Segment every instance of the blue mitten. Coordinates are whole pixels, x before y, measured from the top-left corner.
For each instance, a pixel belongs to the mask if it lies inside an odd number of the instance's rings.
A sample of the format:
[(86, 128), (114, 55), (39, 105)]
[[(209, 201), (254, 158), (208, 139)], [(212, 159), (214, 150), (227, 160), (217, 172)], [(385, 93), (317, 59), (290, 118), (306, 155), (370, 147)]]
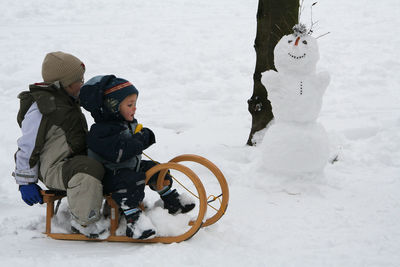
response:
[(20, 190), (23, 201), (27, 204), (31, 206), (34, 204), (38, 203), (43, 204), (43, 200), (40, 194), (40, 190), (41, 190), (40, 186), (34, 183), (35, 184), (21, 185), (19, 186), (19, 190)]

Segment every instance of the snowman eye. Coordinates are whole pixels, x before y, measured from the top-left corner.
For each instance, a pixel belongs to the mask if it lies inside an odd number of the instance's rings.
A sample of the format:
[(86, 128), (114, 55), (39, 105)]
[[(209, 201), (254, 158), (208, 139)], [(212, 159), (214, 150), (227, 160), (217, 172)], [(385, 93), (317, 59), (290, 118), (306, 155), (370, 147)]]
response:
[(288, 40), (288, 42), (289, 44), (293, 42), (293, 40)]
[(305, 40), (303, 40), (303, 44), (307, 45), (307, 41)]

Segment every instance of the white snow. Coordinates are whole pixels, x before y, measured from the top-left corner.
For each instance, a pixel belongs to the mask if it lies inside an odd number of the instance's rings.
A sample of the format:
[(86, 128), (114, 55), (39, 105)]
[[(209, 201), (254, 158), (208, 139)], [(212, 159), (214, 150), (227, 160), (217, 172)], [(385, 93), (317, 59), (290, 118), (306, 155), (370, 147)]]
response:
[[(269, 128), (264, 137), (263, 142), (259, 145), (260, 155), (259, 168), (266, 172), (275, 172), (278, 174), (295, 175), (303, 175), (308, 176), (313, 173), (321, 173), (328, 162), (329, 156), (329, 142), (327, 134), (324, 128), (321, 124), (313, 122), (307, 123), (283, 122), (276, 121)], [(335, 158), (335, 154), (330, 157)]]
[[(174, 0), (141, 1), (67, 0), (43, 1), (1, 0), (0, 35), (0, 118), (2, 125), (0, 159), (0, 257), (2, 266), (38, 266), (42, 265), (75, 266), (298, 266), (400, 266), (400, 199), (400, 89), (399, 36), (398, 32), (400, 4), (398, 0), (376, 1), (321, 0), (314, 8), (315, 36), (332, 32), (318, 40), (320, 56), (318, 68), (329, 70), (332, 80), (326, 93), (318, 121), (323, 124), (330, 138), (331, 151), (337, 151), (338, 161), (326, 166), (324, 176), (287, 178), (256, 170), (259, 148), (245, 146), (251, 124), (251, 117), (247, 110), (247, 99), (252, 95), (252, 76), (255, 64), (254, 40), (256, 31), (257, 1), (204, 0), (200, 1)], [(230, 187), (230, 201), (226, 215), (216, 224), (201, 230), (188, 241), (168, 245), (69, 241), (52, 240), (44, 235), (45, 206), (29, 207), (22, 201), (11, 173), (14, 168), (13, 156), (20, 131), (15, 119), (18, 108), (17, 94), (30, 84), (41, 80), (41, 63), (46, 53), (58, 50), (72, 53), (84, 61), (87, 68), (86, 80), (98, 74), (115, 74), (131, 81), (140, 91), (137, 116), (143, 125), (154, 130), (158, 142), (146, 152), (159, 161), (164, 162), (180, 154), (193, 153), (209, 158), (223, 171)], [(215, 193), (216, 185), (208, 171), (194, 164), (190, 165), (205, 183), (208, 193)], [(160, 216), (159, 207), (154, 207), (156, 223), (165, 225), (177, 219), (170, 220), (169, 215)], [(307, 8), (301, 18), (308, 23)]]

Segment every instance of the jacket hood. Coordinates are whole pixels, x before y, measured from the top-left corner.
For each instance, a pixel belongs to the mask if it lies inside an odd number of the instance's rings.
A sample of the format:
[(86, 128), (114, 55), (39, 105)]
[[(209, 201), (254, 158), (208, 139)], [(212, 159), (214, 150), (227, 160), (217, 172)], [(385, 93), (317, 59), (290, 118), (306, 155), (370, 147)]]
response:
[(114, 75), (102, 75), (100, 76), (96, 76), (92, 78), (83, 85), (80, 91), (79, 97), (81, 106), (86, 110), (90, 112), (96, 123), (97, 122), (112, 120), (123, 120), (123, 119), (119, 112), (113, 112), (107, 108), (104, 104), (104, 93), (107, 88), (107, 85), (117, 77)]

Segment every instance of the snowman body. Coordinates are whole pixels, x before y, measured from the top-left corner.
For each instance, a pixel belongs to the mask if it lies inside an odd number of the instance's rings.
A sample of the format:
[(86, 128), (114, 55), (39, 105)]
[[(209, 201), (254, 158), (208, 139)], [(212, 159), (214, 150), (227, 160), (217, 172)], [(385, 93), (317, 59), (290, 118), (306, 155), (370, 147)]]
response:
[[(277, 76), (273, 77), (266, 77), (265, 80), (269, 78), (271, 82), (266, 84), (268, 87), (269, 97), (273, 110), (274, 116), (276, 121), (297, 122), (309, 122), (316, 121), (319, 115), (322, 105), (322, 99), (324, 91), (320, 87), (323, 74), (321, 75), (314, 74), (304, 75), (295, 75), (289, 76), (274, 72)], [(271, 79), (277, 79), (273, 83)], [(272, 85), (276, 83), (276, 87)]]
[(316, 73), (316, 64), (319, 58), (318, 47), (315, 39), (309, 35), (286, 35), (279, 41), (274, 51), (274, 60), (277, 71), (268, 71), (263, 74), (262, 81), (268, 91), (274, 115), (274, 121), (268, 129), (260, 146), (263, 153), (263, 167), (271, 171), (294, 174), (316, 172), (322, 171), (327, 162), (329, 154), (329, 142), (325, 129), (321, 124), (316, 122), (321, 109), (323, 95), (329, 83), (329, 76), (327, 72)]

